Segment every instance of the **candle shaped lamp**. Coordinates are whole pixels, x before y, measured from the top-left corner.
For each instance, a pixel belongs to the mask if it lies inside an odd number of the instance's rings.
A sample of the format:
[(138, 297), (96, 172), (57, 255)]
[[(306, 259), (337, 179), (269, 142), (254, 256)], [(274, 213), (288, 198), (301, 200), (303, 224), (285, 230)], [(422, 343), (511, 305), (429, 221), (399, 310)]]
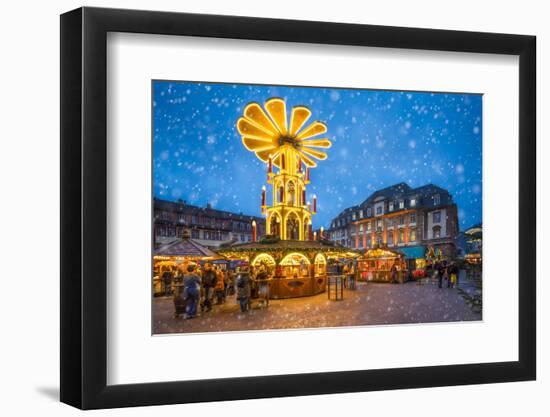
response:
[(310, 213), (311, 211), (311, 204), (308, 200), (307, 205), (307, 209)]
[(311, 218), (308, 222), (308, 240), (313, 240), (312, 229), (312, 223)]
[(317, 211), (317, 199), (316, 195), (313, 195), (313, 213), (316, 213)]
[(261, 205), (261, 212), (264, 213), (265, 213), (266, 203), (266, 187), (262, 185)]
[(255, 242), (256, 242), (257, 238), (257, 226), (255, 220), (253, 220), (252, 223), (252, 241)]
[(268, 170), (267, 174), (268, 182), (269, 182), (273, 173), (273, 159), (271, 155), (269, 155), (268, 160)]
[(320, 228), (320, 238), (323, 239), (324, 235), (324, 228), (322, 225)]
[(306, 205), (306, 192), (305, 187), (302, 191), (302, 197), (301, 206)]
[(306, 167), (306, 183), (309, 183), (310, 181), (310, 171), (309, 167)]

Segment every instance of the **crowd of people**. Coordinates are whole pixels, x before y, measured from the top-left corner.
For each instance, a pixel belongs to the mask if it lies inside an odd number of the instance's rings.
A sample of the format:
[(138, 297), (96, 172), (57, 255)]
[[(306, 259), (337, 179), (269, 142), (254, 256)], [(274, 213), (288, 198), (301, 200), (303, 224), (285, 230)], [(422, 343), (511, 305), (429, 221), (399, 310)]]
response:
[[(251, 302), (252, 298), (260, 300), (258, 305), (267, 307), (269, 303), (269, 285), (270, 275), (267, 268), (261, 264), (258, 268), (243, 266), (233, 270), (208, 263), (202, 265), (192, 262), (187, 262), (178, 266), (175, 270), (165, 271), (162, 276), (164, 295), (173, 297), (176, 318), (182, 316), (187, 319), (192, 319), (200, 313), (206, 314), (212, 310), (215, 304), (225, 304), (228, 298), (234, 296), (237, 303), (243, 313), (251, 309)], [(431, 274), (437, 281), (439, 289), (443, 287), (445, 282), (448, 288), (458, 287), (459, 275), (459, 267), (455, 262), (439, 261), (430, 266)], [(351, 280), (354, 276), (355, 267), (351, 264), (337, 264), (337, 274), (347, 276), (350, 289), (355, 289), (355, 279)], [(394, 263), (390, 271), (390, 281), (394, 283), (398, 282), (398, 269)]]
[[(252, 296), (260, 299), (260, 304), (267, 307), (269, 303), (269, 287), (268, 283), (269, 277), (265, 268), (261, 266), (256, 270), (247, 266), (240, 267), (235, 271), (207, 263), (201, 266), (193, 262), (189, 262), (181, 265), (168, 277), (163, 276), (166, 288), (170, 287), (170, 292), (173, 297), (176, 317), (182, 316), (187, 319), (192, 319), (200, 313), (207, 313), (213, 310), (213, 304), (225, 304), (228, 297), (234, 295), (240, 307), (241, 313), (250, 310)], [(168, 278), (171, 282), (167, 285)]]
[(458, 287), (459, 281), (459, 266), (454, 262), (443, 261), (435, 263), (433, 268), (435, 276), (437, 279), (439, 288), (443, 287), (444, 282), (446, 282), (448, 288), (453, 288)]

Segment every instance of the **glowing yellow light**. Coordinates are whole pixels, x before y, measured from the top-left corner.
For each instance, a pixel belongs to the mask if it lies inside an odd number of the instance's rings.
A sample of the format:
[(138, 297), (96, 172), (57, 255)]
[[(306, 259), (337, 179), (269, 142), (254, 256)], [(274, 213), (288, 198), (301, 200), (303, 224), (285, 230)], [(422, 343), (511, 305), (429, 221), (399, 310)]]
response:
[(281, 261), (280, 265), (285, 266), (294, 266), (302, 264), (307, 264), (309, 266), (310, 262), (306, 256), (301, 253), (295, 252), (293, 252), (284, 257), (285, 258)]
[[(313, 203), (306, 202), (306, 185), (310, 183), (310, 168), (316, 167), (316, 160), (324, 160), (328, 155), (320, 149), (330, 148), (331, 140), (317, 137), (328, 130), (324, 123), (317, 121), (306, 125), (312, 113), (306, 106), (294, 106), (290, 113), (290, 120), (287, 120), (287, 108), (284, 99), (274, 97), (267, 100), (263, 106), (257, 103), (250, 103), (244, 108), (243, 115), (237, 122), (237, 129), (246, 148), (254, 153), (262, 161), (267, 163), (267, 173), (268, 183), (273, 185), (272, 206), (266, 203), (266, 187), (262, 186), (261, 208), (266, 217), (266, 233), (276, 235), (283, 240), (311, 240), (311, 216), (316, 213), (317, 200), (313, 195)], [(303, 164), (307, 165), (304, 172)], [(278, 168), (278, 172), (272, 168)]]
[(316, 255), (314, 262), (316, 264), (326, 264), (326, 260), (325, 256), (321, 253), (320, 253)]
[(255, 257), (254, 260), (250, 263), (254, 266), (264, 263), (268, 265), (275, 265), (276, 263), (274, 259), (271, 255), (264, 253), (262, 253)]
[(302, 129), (311, 115), (311, 111), (306, 106), (297, 106), (292, 109), (290, 123), (287, 123), (287, 112), (284, 100), (277, 98), (271, 98), (264, 103), (265, 110), (257, 103), (250, 103), (244, 108), (243, 116), (237, 122), (237, 128), (242, 138), (242, 142), (247, 149), (254, 152), (259, 159), (266, 163), (271, 155), (274, 166), (281, 167), (281, 147), (292, 151), (290, 164), (295, 162), (297, 156), (306, 166), (315, 167), (316, 163), (314, 159), (323, 160), (327, 159), (327, 153), (312, 148), (331, 148), (331, 141), (325, 138), (319, 139), (314, 137), (327, 132), (327, 128), (324, 123), (317, 121)]

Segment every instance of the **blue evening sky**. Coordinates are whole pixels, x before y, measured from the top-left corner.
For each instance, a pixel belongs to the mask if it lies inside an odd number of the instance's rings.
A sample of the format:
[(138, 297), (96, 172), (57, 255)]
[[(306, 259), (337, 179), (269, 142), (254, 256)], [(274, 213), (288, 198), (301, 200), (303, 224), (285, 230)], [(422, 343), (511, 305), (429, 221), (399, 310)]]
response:
[(270, 97), (283, 97), (286, 101), (288, 111), (294, 105), (307, 105), (312, 111), (311, 119), (326, 122), (328, 129), (326, 136), (332, 141), (327, 160), (318, 162), (318, 167), (312, 170), (308, 196), (318, 194), (318, 213), (314, 218), (314, 228), (328, 227), (331, 220), (345, 208), (362, 202), (374, 191), (403, 181), (414, 187), (432, 183), (449, 190), (458, 206), (461, 230), (482, 220), (482, 95), (321, 88), (153, 81), (153, 122), (154, 136), (153, 162), (154, 196), (169, 200), (183, 199), (190, 204), (204, 206), (210, 202), (214, 208), (260, 216), (260, 194), (266, 178), (266, 166), (243, 146), (235, 125), (245, 106), (252, 101), (262, 103)]

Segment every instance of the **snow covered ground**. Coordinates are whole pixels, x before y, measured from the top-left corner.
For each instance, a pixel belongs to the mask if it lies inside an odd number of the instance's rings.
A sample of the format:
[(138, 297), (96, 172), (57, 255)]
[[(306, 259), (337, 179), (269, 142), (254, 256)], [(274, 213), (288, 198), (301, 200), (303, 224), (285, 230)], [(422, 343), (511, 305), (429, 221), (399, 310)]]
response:
[(260, 330), (295, 328), (307, 328), (386, 324), (423, 323), (482, 320), (481, 314), (472, 310), (460, 295), (457, 289), (439, 288), (434, 284), (420, 285), (415, 283), (393, 284), (359, 283), (356, 291), (345, 290), (343, 301), (329, 301), (325, 292), (316, 296), (281, 300), (270, 300), (269, 308), (260, 308), (254, 299), (252, 309), (245, 313), (241, 313), (234, 297), (228, 297), (226, 304), (214, 306), (212, 311), (190, 320), (173, 317), (174, 310), (172, 298), (168, 297), (155, 298), (153, 302), (153, 330), (155, 334), (166, 333), (193, 333), (227, 331)]

